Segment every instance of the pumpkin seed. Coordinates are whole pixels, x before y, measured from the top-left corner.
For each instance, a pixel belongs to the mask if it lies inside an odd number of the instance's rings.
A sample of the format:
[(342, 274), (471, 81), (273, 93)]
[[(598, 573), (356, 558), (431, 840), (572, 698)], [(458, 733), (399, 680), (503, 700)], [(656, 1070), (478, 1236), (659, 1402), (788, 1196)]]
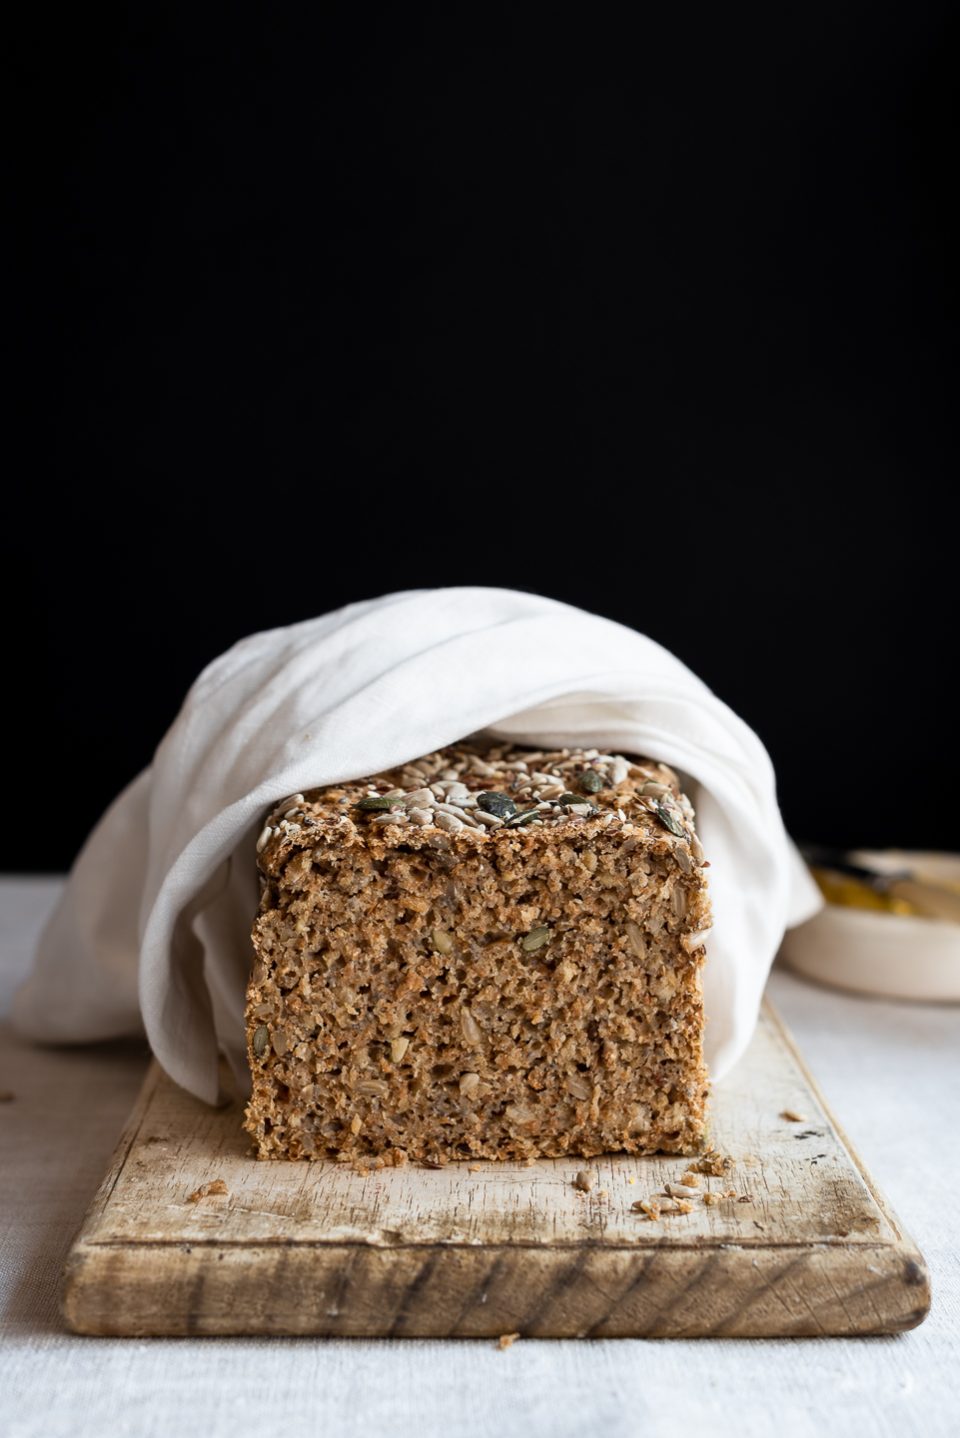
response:
[(502, 820), (508, 820), (517, 814), (517, 807), (513, 800), (505, 793), (498, 791), (483, 791), (477, 795), (477, 804), (481, 810)]
[(403, 801), (403, 796), (396, 797), (380, 796), (367, 796), (357, 801), (354, 807), (362, 811), (387, 811)]
[(506, 821), (505, 827), (514, 828), (523, 826), (540, 817), (539, 810), (536, 807), (514, 814), (514, 816)]
[(592, 794), (599, 792), (604, 786), (604, 777), (597, 771), (593, 769), (587, 769), (580, 775), (579, 782), (580, 789), (583, 793)]
[(521, 941), (521, 948), (526, 952), (532, 952), (542, 947), (549, 942), (551, 935), (550, 927), (541, 925), (531, 930)]
[(662, 824), (675, 836), (681, 838), (687, 837), (686, 831), (680, 822), (676, 808), (666, 804), (662, 801), (658, 801), (656, 805), (656, 814)]

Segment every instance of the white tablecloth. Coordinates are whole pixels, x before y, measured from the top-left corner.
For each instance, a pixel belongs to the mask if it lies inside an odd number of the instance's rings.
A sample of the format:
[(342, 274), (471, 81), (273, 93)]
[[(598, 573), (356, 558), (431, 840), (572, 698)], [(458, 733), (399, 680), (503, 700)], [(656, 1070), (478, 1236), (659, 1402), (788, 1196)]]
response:
[[(120, 1044), (72, 1050), (31, 1050), (0, 1023), (0, 1088), (16, 1095), (0, 1108), (0, 1430), (4, 1438), (141, 1438), (333, 1435), (510, 1438), (674, 1438), (687, 1434), (806, 1438), (855, 1433), (877, 1438), (960, 1435), (960, 1149), (955, 1136), (960, 1107), (960, 1007), (893, 1005), (831, 993), (774, 970), (771, 992), (852, 1140), (928, 1259), (934, 1280), (934, 1311), (920, 1329), (895, 1338), (844, 1340), (519, 1342), (503, 1353), (490, 1342), (315, 1340), (103, 1340), (75, 1338), (62, 1330), (57, 1307), (61, 1265), (134, 1099), (147, 1059), (142, 1044)], [(0, 1013), (4, 1013), (59, 880), (0, 879)]]

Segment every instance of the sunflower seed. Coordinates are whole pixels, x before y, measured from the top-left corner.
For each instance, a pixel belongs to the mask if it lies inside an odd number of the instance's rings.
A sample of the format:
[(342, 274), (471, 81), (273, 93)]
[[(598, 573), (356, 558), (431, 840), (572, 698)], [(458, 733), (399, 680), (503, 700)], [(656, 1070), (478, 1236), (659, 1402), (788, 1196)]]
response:
[(548, 926), (543, 925), (533, 928), (521, 941), (521, 948), (526, 952), (532, 952), (542, 947), (549, 942), (551, 935), (551, 930)]
[(465, 1042), (473, 1047), (482, 1043), (482, 1032), (474, 1016), (467, 1007), (462, 1007), (460, 1013), (460, 1021), (461, 1029)]
[(445, 814), (462, 821), (464, 815), (462, 810), (455, 806), (446, 802), (440, 802), (435, 807), (436, 814)]
[(629, 947), (637, 958), (646, 959), (646, 941), (642, 928), (634, 921), (628, 919), (624, 927)]
[(450, 813), (440, 812), (435, 815), (434, 823), (440, 828), (447, 832), (454, 833), (461, 831), (464, 826), (461, 820)]
[(447, 931), (439, 927), (435, 927), (432, 931), (432, 942), (436, 951), (443, 955), (448, 955), (452, 953), (454, 948), (454, 941), (452, 935)]
[(425, 805), (432, 806), (435, 796), (430, 788), (420, 787), (405, 794), (403, 798), (404, 806), (408, 808), (419, 808)]
[(252, 1042), (252, 1046), (253, 1052), (256, 1057), (262, 1057), (266, 1049), (269, 1039), (269, 1031), (266, 1025), (259, 1025), (254, 1031)]
[(494, 766), (486, 762), (475, 756), (471, 756), (470, 765), (471, 771), (481, 777), (488, 778), (495, 777), (498, 771)]
[(372, 822), (376, 825), (391, 825), (404, 824), (407, 820), (407, 816), (405, 812), (387, 812), (376, 816)]
[(647, 781), (641, 788), (640, 792), (642, 796), (657, 797), (661, 797), (672, 792), (667, 785), (653, 781)]
[(462, 1074), (459, 1081), (459, 1091), (462, 1096), (469, 1096), (479, 1087), (480, 1081), (480, 1077), (478, 1073), (470, 1071)]
[(683, 846), (678, 844), (673, 847), (673, 854), (682, 872), (686, 875), (691, 874), (693, 870), (693, 862)]
[(394, 1064), (402, 1062), (410, 1043), (409, 1037), (403, 1036), (391, 1040), (391, 1060)]
[(610, 781), (612, 785), (616, 786), (623, 782), (628, 776), (629, 766), (627, 761), (623, 756), (615, 755), (610, 768)]
[(401, 801), (377, 794), (377, 796), (367, 796), (358, 800), (354, 807), (362, 811), (379, 812), (388, 811)]
[(711, 931), (711, 927), (707, 927), (702, 929), (685, 934), (681, 936), (681, 945), (688, 954), (691, 954), (704, 945)]
[(272, 835), (273, 831), (272, 826), (266, 825), (263, 829), (257, 841), (256, 848), (257, 853), (261, 853)]
[(416, 825), (420, 826), (424, 826), (432, 824), (434, 820), (432, 810), (422, 809), (418, 809), (407, 810), (410, 821)]
[(492, 829), (503, 827), (503, 820), (490, 813), (479, 810), (475, 814), (476, 820), (487, 828)]

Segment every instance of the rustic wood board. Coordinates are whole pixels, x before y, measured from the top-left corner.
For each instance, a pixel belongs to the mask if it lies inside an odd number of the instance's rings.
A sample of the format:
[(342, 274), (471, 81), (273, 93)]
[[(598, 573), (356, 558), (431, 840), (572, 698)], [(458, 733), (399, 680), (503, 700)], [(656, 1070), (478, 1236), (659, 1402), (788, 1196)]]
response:
[[(630, 1205), (678, 1178), (688, 1165), (676, 1157), (551, 1160), (533, 1165), (459, 1163), (437, 1171), (412, 1166), (360, 1174), (345, 1164), (254, 1162), (240, 1126), (240, 1102), (213, 1111), (180, 1090), (154, 1066), (65, 1268), (64, 1315), (74, 1332), (103, 1335), (306, 1334), (381, 1336), (751, 1336), (880, 1334), (911, 1328), (925, 1318), (930, 1300), (926, 1266), (835, 1123), (776, 1014), (766, 1007), (747, 1056), (714, 1095), (711, 1135), (716, 1146), (737, 1160), (731, 1175), (701, 1182), (712, 1190), (737, 1189), (737, 1197), (709, 1207), (698, 1201), (692, 1214), (646, 1222)], [(223, 1179), (229, 1196), (189, 1201), (201, 1183)], [(597, 1174), (596, 1187), (584, 1194), (571, 1181), (582, 1166)], [(803, 1123), (783, 1119), (785, 1109), (804, 1116)]]

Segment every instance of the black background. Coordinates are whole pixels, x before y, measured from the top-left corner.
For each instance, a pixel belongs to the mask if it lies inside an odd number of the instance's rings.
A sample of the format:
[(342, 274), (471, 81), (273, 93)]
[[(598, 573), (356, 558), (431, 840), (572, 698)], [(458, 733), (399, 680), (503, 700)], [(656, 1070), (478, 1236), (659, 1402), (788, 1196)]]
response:
[(637, 626), (677, 652), (759, 731), (776, 761), (785, 818), (800, 839), (957, 848), (956, 666), (955, 365), (956, 9), (946, 4), (842, 4), (646, 13), (629, 33), (587, 6), (573, 25), (509, 7), (392, 15), (324, 7), (321, 27), (267, 13), (84, 8), (56, 27), (40, 17), (16, 41), (13, 455), (5, 530), (8, 813), (56, 809), (55, 824), (3, 826), (3, 868), (64, 868), (105, 803), (149, 758), (199, 667), (241, 635), (395, 588), (477, 582), (539, 590)]

